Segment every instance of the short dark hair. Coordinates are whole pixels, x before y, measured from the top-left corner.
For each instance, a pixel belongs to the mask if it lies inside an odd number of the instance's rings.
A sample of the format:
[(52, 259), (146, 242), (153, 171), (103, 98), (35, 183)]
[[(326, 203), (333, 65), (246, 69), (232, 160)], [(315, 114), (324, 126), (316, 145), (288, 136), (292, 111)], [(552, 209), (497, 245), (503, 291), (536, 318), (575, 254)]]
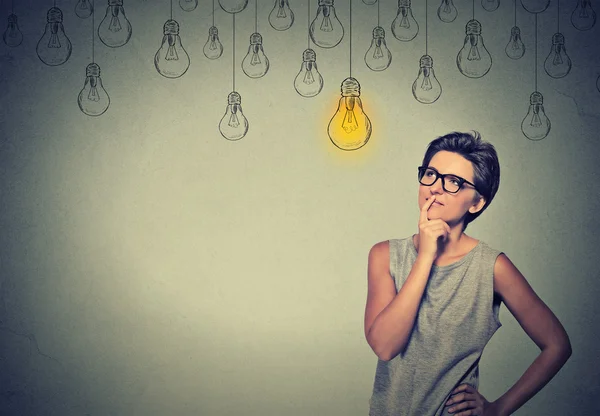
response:
[(476, 219), (489, 206), (495, 195), (499, 187), (500, 179), (500, 168), (497, 154), (494, 146), (490, 143), (482, 140), (481, 136), (476, 130), (471, 133), (453, 132), (437, 138), (430, 142), (425, 153), (422, 166), (429, 166), (429, 163), (435, 154), (440, 151), (447, 151), (459, 154), (472, 163), (474, 172), (474, 183), (478, 190), (477, 195), (483, 197), (486, 201), (484, 207), (478, 212), (474, 214), (467, 212), (463, 226), (463, 232), (469, 223)]

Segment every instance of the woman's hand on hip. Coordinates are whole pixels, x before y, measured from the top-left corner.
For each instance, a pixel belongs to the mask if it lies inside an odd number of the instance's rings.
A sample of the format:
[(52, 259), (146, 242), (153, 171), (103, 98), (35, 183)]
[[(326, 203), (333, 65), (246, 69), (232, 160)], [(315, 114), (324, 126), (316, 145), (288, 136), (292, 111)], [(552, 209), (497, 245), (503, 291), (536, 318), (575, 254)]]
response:
[(446, 406), (450, 406), (448, 412), (456, 416), (497, 416), (501, 415), (494, 402), (488, 402), (473, 386), (466, 384), (461, 384), (453, 391), (450, 399), (446, 402)]

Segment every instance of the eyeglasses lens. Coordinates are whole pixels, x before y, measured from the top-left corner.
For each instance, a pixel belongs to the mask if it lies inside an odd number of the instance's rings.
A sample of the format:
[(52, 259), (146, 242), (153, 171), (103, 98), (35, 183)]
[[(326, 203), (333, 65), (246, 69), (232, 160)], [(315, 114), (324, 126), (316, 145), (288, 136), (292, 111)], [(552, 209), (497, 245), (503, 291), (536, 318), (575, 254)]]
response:
[[(438, 176), (437, 172), (432, 169), (422, 169), (419, 173), (419, 182), (426, 186), (431, 186), (437, 180)], [(452, 193), (457, 192), (460, 188), (461, 180), (457, 177), (453, 175), (444, 175), (444, 181), (443, 186), (446, 191)]]

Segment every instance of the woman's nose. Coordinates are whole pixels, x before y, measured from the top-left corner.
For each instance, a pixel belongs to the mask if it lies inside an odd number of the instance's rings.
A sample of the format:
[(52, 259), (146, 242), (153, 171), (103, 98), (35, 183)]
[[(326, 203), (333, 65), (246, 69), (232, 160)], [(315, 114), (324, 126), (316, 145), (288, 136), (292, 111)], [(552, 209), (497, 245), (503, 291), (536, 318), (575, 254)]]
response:
[(443, 193), (442, 179), (441, 177), (437, 177), (435, 181), (430, 187), (431, 189), (431, 193)]

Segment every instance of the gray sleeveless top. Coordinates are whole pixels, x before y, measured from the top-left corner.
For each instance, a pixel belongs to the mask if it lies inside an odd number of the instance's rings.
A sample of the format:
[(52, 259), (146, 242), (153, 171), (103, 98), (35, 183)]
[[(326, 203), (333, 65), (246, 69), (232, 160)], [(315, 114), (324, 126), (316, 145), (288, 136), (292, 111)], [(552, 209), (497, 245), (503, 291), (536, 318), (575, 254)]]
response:
[[(501, 252), (491, 248), (485, 243), (480, 241), (469, 253), (454, 263), (443, 266), (433, 265), (420, 305), (412, 332), (405, 350), (389, 361), (378, 360), (370, 406), (369, 416), (450, 416), (445, 405), (453, 390), (460, 384), (467, 383), (478, 389), (478, 364), (484, 347), (501, 324), (499, 318), (500, 301), (494, 297), (493, 284), (493, 271), (496, 258)], [(389, 240), (390, 260), (390, 271), (398, 292), (408, 276), (417, 257), (417, 251), (411, 237)]]

